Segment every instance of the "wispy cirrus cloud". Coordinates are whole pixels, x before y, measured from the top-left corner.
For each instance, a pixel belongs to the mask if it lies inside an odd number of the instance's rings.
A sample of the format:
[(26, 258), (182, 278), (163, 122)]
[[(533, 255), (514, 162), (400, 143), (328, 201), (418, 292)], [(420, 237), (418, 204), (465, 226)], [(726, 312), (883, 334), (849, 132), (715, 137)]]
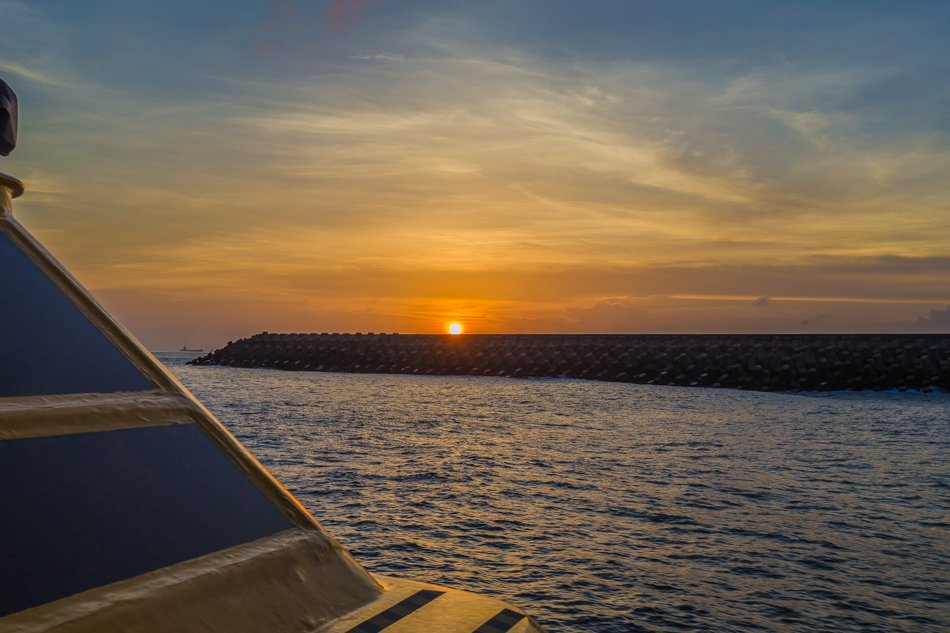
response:
[[(102, 26), (71, 29), (61, 14), (31, 9), (29, 19), (49, 25), (48, 56), (31, 66), (37, 47), (13, 41), (11, 62), (41, 77), (78, 77), (84, 89), (28, 93), (43, 109), (24, 114), (29, 141), (14, 159), (37, 192), (20, 203), (21, 215), (80, 276), (131, 317), (154, 329), (158, 312), (182, 326), (197, 313), (210, 333), (215, 319), (275, 330), (269, 319), (300, 329), (435, 329), (449, 311), (491, 330), (646, 330), (914, 329), (918, 317), (950, 300), (945, 254), (950, 243), (946, 174), (950, 169), (943, 84), (920, 81), (939, 59), (921, 43), (882, 59), (876, 51), (889, 35), (869, 8), (859, 29), (831, 10), (802, 25), (822, 54), (801, 48), (766, 23), (762, 39), (784, 47), (765, 51), (740, 28), (726, 46), (701, 29), (668, 34), (669, 44), (630, 21), (603, 19), (639, 10), (628, 3), (597, 5), (580, 17), (560, 3), (538, 18), (552, 33), (534, 32), (509, 3), (415, 4), (411, 11), (388, 3), (275, 3), (218, 14), (213, 31), (190, 20), (163, 51), (113, 3)], [(346, 34), (321, 27), (329, 12), (337, 11)], [(900, 27), (926, 43), (926, 25), (912, 22)], [(264, 33), (274, 55), (255, 53), (254, 42)], [(158, 27), (174, 17), (174, 9), (152, 15)]]
[(12, 76), (20, 79), (24, 79), (41, 85), (61, 87), (68, 87), (68, 83), (47, 74), (44, 71), (32, 69), (22, 64), (12, 61), (6, 61), (0, 60), (0, 72), (5, 76)]

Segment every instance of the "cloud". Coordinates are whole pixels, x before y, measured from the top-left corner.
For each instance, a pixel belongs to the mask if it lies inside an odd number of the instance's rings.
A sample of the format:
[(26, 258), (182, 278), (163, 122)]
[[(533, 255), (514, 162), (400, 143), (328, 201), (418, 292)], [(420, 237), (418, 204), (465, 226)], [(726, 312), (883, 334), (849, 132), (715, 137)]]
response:
[(44, 72), (39, 70), (34, 70), (16, 62), (0, 60), (0, 73), (9, 74), (43, 85), (52, 86), (67, 86), (68, 84), (63, 81), (50, 76)]
[[(417, 330), (449, 309), (492, 328), (600, 330), (620, 327), (738, 329), (838, 327), (907, 329), (925, 309), (950, 301), (950, 226), (946, 221), (950, 159), (940, 104), (944, 92), (909, 81), (901, 99), (878, 97), (917, 69), (850, 57), (746, 58), (725, 49), (645, 54), (625, 35), (628, 49), (587, 48), (498, 23), (498, 6), (479, 3), (420, 6), (414, 13), (366, 0), (315, 4), (273, 1), (268, 37), (281, 55), (240, 57), (266, 16), (229, 12), (213, 33), (186, 24), (160, 55), (147, 52), (152, 29), (127, 33), (117, 20), (75, 28), (33, 29), (33, 33), (54, 33), (39, 44), (0, 42), (0, 52), (37, 78), (74, 77), (82, 91), (46, 90), (42, 110), (24, 111), (24, 144), (14, 160), (31, 193), (18, 202), (18, 213), (79, 276), (139, 315), (172, 304), (183, 314), (213, 294), (226, 315), (243, 311), (267, 321), (259, 305), (279, 306), (298, 327), (322, 327), (321, 314), (350, 315), (366, 330), (393, 329), (392, 320)], [(389, 12), (338, 38), (319, 33), (320, 27), (349, 28), (376, 8)], [(923, 103), (910, 121), (897, 101)], [(176, 12), (156, 9), (156, 20), (170, 20)]]
[(828, 313), (824, 312), (819, 312), (812, 315), (801, 320), (799, 323), (802, 326), (811, 326), (826, 321), (829, 317)]
[(924, 331), (938, 333), (950, 333), (950, 305), (942, 310), (938, 309), (931, 309), (928, 314), (917, 318), (916, 325), (916, 329)]

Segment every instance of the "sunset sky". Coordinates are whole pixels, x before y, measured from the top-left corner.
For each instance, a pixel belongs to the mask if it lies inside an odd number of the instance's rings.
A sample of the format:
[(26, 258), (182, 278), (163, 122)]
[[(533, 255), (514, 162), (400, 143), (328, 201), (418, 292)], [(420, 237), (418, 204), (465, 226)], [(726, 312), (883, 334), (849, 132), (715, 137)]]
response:
[(323, 0), (164, 0), (0, 0), (0, 75), (20, 94), (20, 147), (0, 168), (25, 180), (28, 193), (17, 202), (17, 217), (151, 350), (215, 345), (260, 331), (441, 332), (450, 320), (464, 324), (466, 332), (950, 332), (950, 2), (818, 1)]

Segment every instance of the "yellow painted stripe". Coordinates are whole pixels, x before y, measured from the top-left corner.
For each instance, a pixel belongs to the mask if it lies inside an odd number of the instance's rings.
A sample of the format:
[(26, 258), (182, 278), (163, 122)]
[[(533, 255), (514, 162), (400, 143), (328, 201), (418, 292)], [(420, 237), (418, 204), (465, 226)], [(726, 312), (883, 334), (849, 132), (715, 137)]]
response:
[[(363, 623), (372, 621), (375, 617), (386, 612), (413, 595), (424, 590), (433, 590), (439, 592), (439, 596), (381, 629), (382, 633), (419, 633), (432, 631), (442, 633), (472, 633), (507, 609), (523, 617), (524, 613), (497, 599), (429, 584), (376, 575), (374, 576), (386, 591), (373, 603), (319, 629), (319, 633), (346, 633), (359, 627)], [(539, 633), (543, 630), (530, 618), (525, 616), (507, 631), (511, 633)]]
[(416, 592), (396, 604), (349, 629), (346, 633), (378, 633), (384, 629), (388, 628), (394, 623), (408, 616), (413, 612), (444, 594), (444, 591), (423, 589)]

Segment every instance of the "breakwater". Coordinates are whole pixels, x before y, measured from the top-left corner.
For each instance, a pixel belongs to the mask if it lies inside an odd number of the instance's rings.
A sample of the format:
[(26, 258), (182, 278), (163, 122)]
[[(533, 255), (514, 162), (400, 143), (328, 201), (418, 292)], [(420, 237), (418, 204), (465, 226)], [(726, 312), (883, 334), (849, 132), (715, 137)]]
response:
[(266, 332), (236, 341), (194, 360), (190, 364), (307, 371), (525, 377), (563, 377), (648, 384), (731, 388), (769, 391), (859, 390), (950, 390), (950, 335), (462, 335), (350, 334), (275, 334)]

